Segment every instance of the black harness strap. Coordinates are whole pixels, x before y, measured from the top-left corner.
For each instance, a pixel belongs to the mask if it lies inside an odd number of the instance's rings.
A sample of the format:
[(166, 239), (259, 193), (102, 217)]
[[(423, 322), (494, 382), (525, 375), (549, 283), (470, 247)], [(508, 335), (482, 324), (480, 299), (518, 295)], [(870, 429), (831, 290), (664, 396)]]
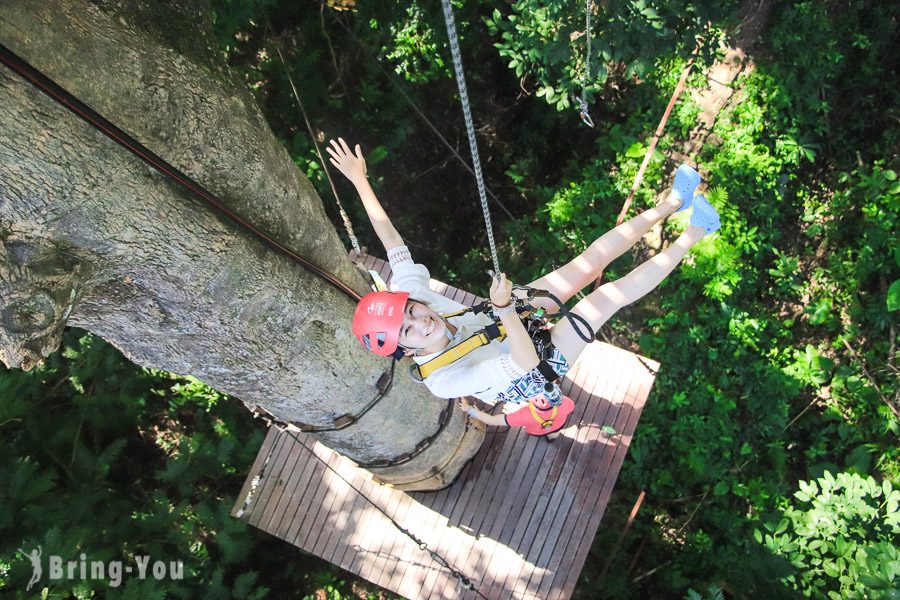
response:
[(559, 379), (559, 375), (545, 359), (541, 359), (536, 368), (541, 374), (548, 383), (547, 384), (551, 384)]

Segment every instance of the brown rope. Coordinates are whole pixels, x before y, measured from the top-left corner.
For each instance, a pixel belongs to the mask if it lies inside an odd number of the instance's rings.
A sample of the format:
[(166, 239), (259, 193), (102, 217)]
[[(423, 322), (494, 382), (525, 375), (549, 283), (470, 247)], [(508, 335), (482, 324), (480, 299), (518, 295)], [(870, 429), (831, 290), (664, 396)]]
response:
[(702, 45), (702, 38), (697, 43), (675, 89), (649, 146), (631, 189), (616, 220), (617, 225), (621, 224), (631, 206), (634, 195), (642, 182), (643, 177), (655, 150), (657, 144), (662, 134), (673, 107), (682, 93), (697, 56)]

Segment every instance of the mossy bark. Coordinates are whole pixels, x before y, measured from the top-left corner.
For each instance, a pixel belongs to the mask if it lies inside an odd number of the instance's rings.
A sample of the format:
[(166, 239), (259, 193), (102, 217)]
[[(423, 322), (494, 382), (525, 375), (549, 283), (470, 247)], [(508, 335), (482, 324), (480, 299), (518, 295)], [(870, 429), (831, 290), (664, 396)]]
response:
[[(191, 195), (5, 68), (0, 68), (0, 357), (7, 366), (29, 368), (58, 347), (64, 325), (80, 326), (110, 341), (137, 364), (195, 376), (225, 392), (262, 407), (283, 420), (326, 426), (340, 415), (357, 413), (376, 395), (376, 382), (390, 365), (363, 350), (350, 333), (353, 300), (196, 201)], [(272, 134), (253, 101), (217, 59), (208, 31), (195, 29), (206, 17), (197, 4), (58, 0), (46, 2), (15, 0), (0, 4), (0, 41), (162, 157), (210, 189), (233, 211), (361, 293), (366, 291), (366, 280), (350, 262), (313, 189)], [(400, 367), (391, 392), (355, 426), (319, 436), (324, 443), (361, 462), (389, 459), (409, 452), (438, 429), (439, 414), (448, 406), (408, 380)], [(448, 425), (429, 450), (403, 466), (375, 471), (382, 479), (414, 489), (439, 488), (449, 482), (481, 443), (481, 430), (468, 430), (456, 408)], [(180, 19), (178, 26), (163, 27), (166, 19)]]

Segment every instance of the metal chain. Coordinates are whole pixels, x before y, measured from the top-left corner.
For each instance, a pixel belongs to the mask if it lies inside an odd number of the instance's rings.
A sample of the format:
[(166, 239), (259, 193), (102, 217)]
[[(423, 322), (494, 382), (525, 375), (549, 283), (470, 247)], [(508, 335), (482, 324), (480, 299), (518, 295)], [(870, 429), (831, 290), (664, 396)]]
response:
[(476, 178), (494, 270), (497, 274), (501, 272), (494, 239), (490, 215), (481, 168), (477, 145), (465, 81), (459, 48), (459, 44), (450, 0), (442, 0), (442, 5), (451, 51), (457, 85), (464, 114), (466, 127)]
[(580, 112), (580, 116), (583, 122), (590, 127), (594, 127), (593, 122), (588, 112), (588, 104), (586, 98), (587, 87), (590, 77), (591, 34), (591, 0), (586, 0), (586, 6), (585, 10), (586, 18), (585, 32), (586, 42), (585, 70), (584, 71), (582, 87), (582, 94), (579, 100)]
[(428, 544), (406, 529), (382, 508), (334, 468), (319, 456), (291, 431), (281, 429), (281, 431), (291, 437), (297, 443), (301, 445), (317, 460), (352, 489), (368, 503), (383, 515), (396, 529), (409, 538), (423, 551), (427, 551), (433, 560), (446, 569), (458, 580), (458, 584), (467, 590), (472, 591), (481, 598), (488, 600), (487, 596), (484, 595), (466, 575), (452, 566), (447, 559), (434, 550), (429, 548)]

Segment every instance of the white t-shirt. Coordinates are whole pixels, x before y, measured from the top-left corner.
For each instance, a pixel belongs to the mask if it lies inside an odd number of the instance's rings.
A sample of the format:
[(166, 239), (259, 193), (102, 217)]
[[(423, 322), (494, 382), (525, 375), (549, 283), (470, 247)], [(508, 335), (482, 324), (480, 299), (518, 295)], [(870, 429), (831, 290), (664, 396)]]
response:
[[(449, 399), (464, 396), (474, 396), (487, 403), (495, 403), (498, 395), (507, 390), (511, 383), (528, 373), (512, 360), (508, 341), (493, 340), (490, 344), (478, 348), (456, 361), (435, 371), (424, 382), (431, 392), (438, 397)], [(392, 269), (391, 290), (408, 292), (411, 299), (422, 302), (441, 315), (459, 311), (467, 307), (432, 291), (429, 287), (430, 274), (425, 266), (414, 262), (406, 245), (388, 251), (388, 258)], [(458, 329), (449, 345), (444, 351), (455, 346), (493, 322), (489, 315), (469, 313), (446, 320)], [(411, 358), (418, 364), (422, 364), (438, 356), (439, 352)]]

